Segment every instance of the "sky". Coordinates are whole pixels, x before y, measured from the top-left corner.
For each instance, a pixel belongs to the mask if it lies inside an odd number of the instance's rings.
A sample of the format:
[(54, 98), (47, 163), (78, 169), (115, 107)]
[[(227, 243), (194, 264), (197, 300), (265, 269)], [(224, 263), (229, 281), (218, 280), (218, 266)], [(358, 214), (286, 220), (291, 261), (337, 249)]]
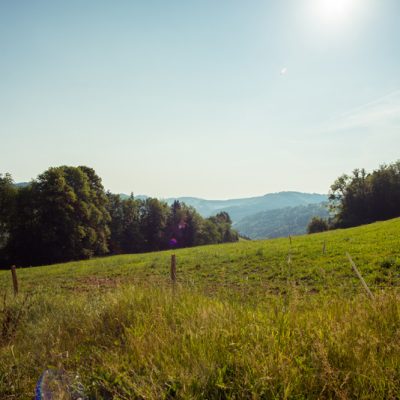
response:
[(116, 193), (144, 194), (157, 197), (194, 196), (211, 199), (240, 198), (287, 190), (326, 193), (337, 176), (363, 167), (370, 171), (400, 158), (400, 0), (206, 0), (86, 1), (0, 0), (0, 173), (10, 172), (16, 182), (31, 180), (51, 166), (66, 165), (86, 165), (95, 169), (106, 189)]

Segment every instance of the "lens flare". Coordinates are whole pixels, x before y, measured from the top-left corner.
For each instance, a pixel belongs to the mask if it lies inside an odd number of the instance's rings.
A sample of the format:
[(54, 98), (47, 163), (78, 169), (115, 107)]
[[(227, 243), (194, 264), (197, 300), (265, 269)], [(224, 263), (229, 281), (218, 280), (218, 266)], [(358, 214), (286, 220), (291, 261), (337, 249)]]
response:
[(177, 239), (173, 238), (171, 240), (170, 238), (169, 245), (171, 248), (176, 247), (178, 243)]

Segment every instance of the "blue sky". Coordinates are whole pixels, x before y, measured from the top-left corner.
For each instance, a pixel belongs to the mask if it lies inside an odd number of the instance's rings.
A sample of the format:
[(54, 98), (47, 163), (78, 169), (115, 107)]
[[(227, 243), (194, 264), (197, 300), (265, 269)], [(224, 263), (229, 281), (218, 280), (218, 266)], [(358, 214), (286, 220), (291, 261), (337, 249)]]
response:
[(1, 145), (0, 172), (10, 172), (16, 181), (30, 180), (49, 167), (59, 165), (89, 165), (103, 178), (104, 186), (114, 192), (145, 194), (160, 197), (187, 195), (209, 198), (245, 197), (283, 190), (326, 192), (336, 177), (357, 167), (371, 169), (400, 158), (400, 2), (396, 0), (298, 0), (144, 1), (0, 1), (0, 141)]

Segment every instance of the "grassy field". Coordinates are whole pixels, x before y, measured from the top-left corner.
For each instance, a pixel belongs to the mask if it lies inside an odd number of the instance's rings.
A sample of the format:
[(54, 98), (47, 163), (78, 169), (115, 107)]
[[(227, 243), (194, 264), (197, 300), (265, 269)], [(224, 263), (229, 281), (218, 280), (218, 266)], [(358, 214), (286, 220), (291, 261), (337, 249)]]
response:
[[(45, 369), (60, 371), (71, 386), (83, 386), (86, 398), (123, 399), (334, 399), (400, 399), (400, 218), (362, 227), (299, 237), (262, 241), (242, 241), (238, 243), (176, 250), (178, 284), (172, 289), (169, 279), (170, 252), (118, 256), (44, 267), (17, 269), (21, 293), (13, 300), (10, 271), (0, 271), (0, 399), (31, 399), (38, 379)], [(348, 251), (376, 297), (373, 301), (367, 298), (346, 257)]]

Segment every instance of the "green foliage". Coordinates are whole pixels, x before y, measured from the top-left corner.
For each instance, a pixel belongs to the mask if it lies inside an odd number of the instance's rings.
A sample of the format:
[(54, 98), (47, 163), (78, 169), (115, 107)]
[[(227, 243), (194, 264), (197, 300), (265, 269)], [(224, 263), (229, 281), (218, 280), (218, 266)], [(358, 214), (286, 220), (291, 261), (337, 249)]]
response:
[(309, 223), (307, 227), (307, 233), (311, 234), (313, 233), (317, 233), (327, 231), (329, 228), (328, 222), (324, 219), (317, 217), (313, 217)]
[(154, 198), (136, 199), (132, 196), (124, 199), (109, 192), (105, 193), (101, 180), (92, 168), (63, 166), (55, 168), (50, 168), (29, 184), (22, 184), (17, 188), (13, 183), (10, 175), (0, 176), (0, 269), (15, 263), (22, 266), (44, 264), (83, 259), (109, 254), (134, 253), (167, 249), (171, 247), (172, 239), (178, 248), (205, 244), (238, 241), (237, 233), (231, 229), (231, 221), (228, 213), (222, 213), (205, 221), (195, 209), (177, 201), (170, 206), (165, 202)]
[(228, 213), (221, 213), (216, 216), (205, 219), (200, 216), (194, 208), (175, 200), (169, 207), (167, 203), (154, 198), (138, 199), (131, 198), (122, 200), (120, 196), (108, 193), (109, 205), (109, 210), (111, 217), (110, 227), (111, 231), (110, 248), (112, 254), (132, 253), (168, 249), (172, 247), (182, 248), (215, 243), (233, 242), (238, 240), (237, 233), (231, 229), (231, 221)]
[(216, 243), (233, 242), (238, 241), (238, 235), (236, 231), (231, 231), (231, 220), (228, 213), (224, 212), (221, 212), (216, 215), (208, 218), (204, 227), (209, 236), (213, 241), (204, 242), (207, 243)]
[(191, 247), (199, 244), (198, 235), (203, 219), (193, 207), (189, 207), (184, 203), (178, 201), (174, 201), (170, 208), (167, 220), (166, 232), (165, 232), (167, 240), (176, 239), (179, 247)]
[(102, 255), (108, 252), (107, 244), (109, 235), (108, 223), (110, 218), (106, 208), (107, 200), (100, 179), (91, 168), (84, 167), (64, 167), (50, 168), (29, 185), (18, 190), (16, 201), (16, 214), (14, 218), (11, 231), (10, 246), (11, 259), (21, 265), (33, 265), (88, 258), (94, 255)]
[(163, 234), (166, 228), (168, 211), (168, 205), (154, 198), (149, 198), (144, 201), (143, 205), (142, 226), (142, 230), (145, 242), (145, 247), (144, 251), (160, 250), (165, 248), (165, 243), (166, 241)]
[(334, 212), (336, 216), (334, 222), (335, 227), (347, 227), (356, 226), (381, 220), (385, 220), (400, 216), (400, 161), (389, 165), (384, 165), (371, 173), (367, 173), (364, 169), (354, 169), (352, 176), (343, 175), (336, 180), (331, 187), (330, 196), (329, 196), (331, 208)]
[(15, 214), (15, 205), (16, 189), (13, 183), (12, 177), (9, 173), (4, 175), (0, 174), (0, 264), (7, 263), (8, 255), (7, 251), (7, 247), (9, 243), (10, 233), (12, 223), (12, 219)]
[(109, 244), (110, 254), (133, 253), (139, 252), (144, 249), (144, 237), (141, 230), (141, 216), (143, 212), (142, 202), (136, 201), (133, 197), (123, 200), (122, 200), (120, 196), (107, 192), (108, 202), (108, 208), (111, 218), (109, 227), (111, 232)]

